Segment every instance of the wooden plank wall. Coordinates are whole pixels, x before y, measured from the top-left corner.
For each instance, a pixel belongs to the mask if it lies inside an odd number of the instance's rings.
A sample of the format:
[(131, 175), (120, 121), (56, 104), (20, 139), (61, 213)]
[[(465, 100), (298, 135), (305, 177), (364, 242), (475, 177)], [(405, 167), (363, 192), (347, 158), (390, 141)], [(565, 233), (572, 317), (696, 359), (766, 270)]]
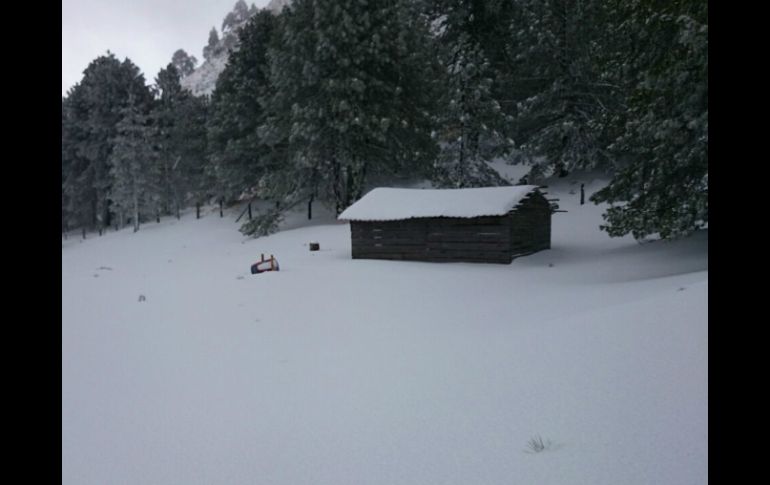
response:
[(542, 194), (535, 192), (505, 216), (468, 218), (423, 218), (395, 221), (350, 221), (353, 259), (378, 259), (444, 262), (459, 261), (465, 262), (510, 263), (513, 258), (550, 248), (551, 226), (551, 206)]
[(511, 253), (514, 258), (550, 248), (551, 244), (551, 209), (549, 203), (542, 194), (535, 192), (527, 198), (513, 211), (509, 212), (511, 235)]
[(352, 255), (354, 259), (393, 259), (397, 260), (485, 262), (496, 263), (511, 263), (510, 244), (510, 220), (506, 217), (480, 217), (471, 219), (457, 218), (424, 218), (399, 221), (351, 221), (352, 243)]

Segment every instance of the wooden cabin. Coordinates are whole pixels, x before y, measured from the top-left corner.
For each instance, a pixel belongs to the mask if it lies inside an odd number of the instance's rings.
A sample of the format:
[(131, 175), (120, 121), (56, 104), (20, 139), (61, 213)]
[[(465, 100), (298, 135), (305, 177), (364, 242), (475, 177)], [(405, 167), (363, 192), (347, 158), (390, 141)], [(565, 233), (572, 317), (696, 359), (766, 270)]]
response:
[(338, 219), (350, 221), (352, 241), (352, 258), (357, 259), (377, 259), (443, 262), (468, 262), (509, 263), (515, 258), (550, 248), (552, 207), (536, 185), (457, 189), (412, 189), (376, 188), (342, 213)]

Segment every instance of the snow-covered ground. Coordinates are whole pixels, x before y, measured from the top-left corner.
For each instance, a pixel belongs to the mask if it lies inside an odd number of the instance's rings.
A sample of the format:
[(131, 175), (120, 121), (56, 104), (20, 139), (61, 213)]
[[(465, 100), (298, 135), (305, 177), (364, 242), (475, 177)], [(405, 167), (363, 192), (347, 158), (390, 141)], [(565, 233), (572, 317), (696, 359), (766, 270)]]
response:
[[(306, 225), (300, 212), (287, 221), (281, 233), (252, 241), (238, 233), (234, 213), (222, 218), (213, 210), (197, 221), (193, 213), (144, 226), (137, 234), (128, 229), (82, 240), (73, 236), (62, 243), (62, 484), (420, 484), (698, 485), (707, 483), (708, 231), (681, 241), (640, 244), (630, 238), (612, 239), (599, 230), (602, 207), (579, 205), (579, 181), (561, 180), (548, 190), (568, 212), (553, 215), (552, 249), (502, 265), (351, 260), (349, 226), (325, 214)], [(249, 268), (262, 254), (277, 256), (281, 271), (251, 276)], [(550, 446), (536, 454), (527, 445), (536, 435)], [(586, 197), (601, 185), (586, 177)], [(309, 252), (310, 241), (318, 241), (321, 251)]]

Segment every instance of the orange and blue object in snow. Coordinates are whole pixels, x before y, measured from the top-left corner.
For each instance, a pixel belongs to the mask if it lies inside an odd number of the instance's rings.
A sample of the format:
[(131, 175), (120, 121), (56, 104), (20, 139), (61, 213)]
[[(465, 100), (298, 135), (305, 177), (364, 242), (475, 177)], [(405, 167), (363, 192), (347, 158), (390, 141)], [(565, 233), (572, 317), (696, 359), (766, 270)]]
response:
[(277, 259), (276, 260), (272, 254), (269, 259), (266, 259), (263, 253), (259, 262), (254, 263), (251, 267), (251, 274), (257, 274), (270, 271), (279, 271), (279, 265)]

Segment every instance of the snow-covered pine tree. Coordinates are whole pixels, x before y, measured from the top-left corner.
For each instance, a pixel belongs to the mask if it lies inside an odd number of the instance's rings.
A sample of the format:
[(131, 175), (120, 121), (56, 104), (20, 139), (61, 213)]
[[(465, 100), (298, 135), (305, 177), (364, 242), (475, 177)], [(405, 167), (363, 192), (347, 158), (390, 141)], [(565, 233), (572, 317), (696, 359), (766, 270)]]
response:
[(69, 90), (66, 97), (62, 101), (62, 222), (63, 231), (70, 228), (90, 226), (95, 219), (92, 204), (88, 202), (91, 190), (84, 176), (87, 172), (89, 161), (80, 151), (81, 143), (87, 135), (82, 119), (86, 106), (83, 96), (84, 92), (77, 85)]
[(602, 118), (616, 100), (617, 94), (613, 86), (601, 78), (600, 59), (603, 50), (610, 47), (602, 44), (605, 21), (603, 14), (604, 1), (596, 0), (518, 0), (515, 4), (518, 10), (512, 21), (510, 43), (514, 53), (514, 64), (520, 84), (512, 90), (512, 95), (518, 98), (514, 118), (515, 135), (523, 154), (533, 166), (531, 174), (535, 176), (551, 173), (563, 174), (578, 168), (606, 168), (608, 161), (604, 148), (607, 144)]
[(63, 189), (67, 194), (72, 222), (83, 227), (95, 228), (101, 231), (111, 223), (112, 212), (108, 196), (112, 183), (108, 163), (113, 147), (117, 123), (121, 120), (130, 96), (136, 104), (151, 103), (151, 95), (138, 68), (128, 58), (121, 62), (109, 52), (91, 62), (84, 72), (84, 77), (68, 94), (65, 108), (67, 124), (62, 133), (63, 156), (70, 157), (67, 177)]
[(158, 155), (153, 143), (157, 136), (146, 107), (139, 103), (132, 97), (127, 105), (122, 111), (122, 119), (117, 125), (113, 148), (109, 158), (110, 171), (113, 181), (109, 196), (119, 220), (119, 224), (122, 228), (130, 217), (135, 232), (139, 230), (140, 224), (143, 219), (157, 216), (161, 208), (162, 198), (161, 176)]
[(65, 235), (68, 229), (67, 219), (69, 218), (67, 206), (67, 196), (65, 193), (65, 181), (70, 171), (71, 161), (71, 157), (66, 153), (64, 141), (65, 139), (66, 111), (65, 106), (65, 97), (62, 97), (61, 111), (62, 131), (62, 146), (61, 169), (62, 204), (61, 211), (61, 224), (62, 234)]
[(612, 12), (614, 17), (613, 29), (626, 40), (618, 42), (611, 58), (611, 76), (617, 82), (628, 86), (627, 110), (619, 111), (612, 121), (620, 134), (610, 148), (617, 161), (616, 174), (610, 185), (592, 196), (594, 203), (608, 202), (614, 205), (605, 214), (606, 225), (602, 226), (611, 236), (620, 236), (630, 233), (637, 238), (653, 235), (670, 238), (686, 235), (708, 224), (708, 3), (697, 0), (662, 1), (658, 0), (635, 0), (618, 4)]
[[(294, 115), (305, 98), (312, 95), (309, 90), (310, 84), (306, 85), (303, 81), (304, 76), (315, 81), (317, 75), (313, 64), (304, 60), (307, 55), (311, 58), (317, 35), (309, 28), (302, 29), (302, 25), (310, 26), (313, 22), (315, 6), (312, 1), (297, 1), (276, 15), (275, 33), (266, 53), (269, 68), (268, 89), (259, 100), (264, 112), (264, 117), (258, 129), (261, 139), (270, 149), (271, 157), (275, 161), (274, 170), (267, 172), (261, 180), (257, 192), (260, 197), (274, 201), (277, 208), (270, 213), (258, 216), (272, 221), (275, 217), (272, 213), (294, 206), (302, 200), (308, 200), (309, 208), (317, 196), (323, 175), (319, 169), (320, 163), (317, 159), (304, 156), (302, 152), (305, 140), (291, 134), (300, 127), (294, 125)], [(261, 227), (272, 227), (255, 223), (242, 229), (248, 234), (260, 235)]]
[(238, 0), (234, 6), (233, 10), (224, 18), (221, 30), (224, 35), (240, 24), (248, 20), (250, 16), (254, 13), (248, 6), (244, 0)]
[(215, 183), (206, 170), (209, 164), (207, 153), (207, 124), (209, 109), (209, 99), (206, 95), (198, 97), (186, 94), (175, 110), (178, 114), (173, 138), (176, 146), (174, 162), (176, 166), (174, 170), (178, 172), (182, 182), (178, 194), (179, 205), (183, 207), (192, 202), (200, 204), (212, 196)]
[(491, 92), (492, 80), (487, 62), (480, 48), (467, 36), (463, 35), (453, 43), (448, 45), (444, 57), (447, 69), (446, 88), (442, 108), (437, 117), (438, 135), (442, 149), (434, 166), (433, 181), (437, 186), (457, 188), (505, 185), (509, 184), (485, 163), (505, 154), (512, 148), (512, 141), (506, 138), (503, 132), (506, 120), (498, 102), (493, 98)]
[(203, 56), (205, 60), (208, 60), (215, 55), (219, 53), (221, 49), (219, 36), (215, 27), (212, 27), (209, 36), (207, 44), (203, 49)]
[(179, 49), (173, 53), (171, 62), (179, 73), (180, 77), (186, 77), (194, 71), (198, 61), (195, 57), (187, 54), (185, 50)]
[(231, 201), (246, 193), (255, 194), (265, 174), (271, 171), (273, 160), (270, 147), (262, 141), (258, 128), (264, 120), (264, 112), (260, 100), (267, 95), (269, 87), (269, 68), (266, 52), (277, 21), (270, 12), (262, 11), (253, 16), (239, 32), (239, 49), (231, 54), (224, 70), (218, 79), (211, 101), (208, 128), (210, 171), (217, 181), (218, 196)]
[(178, 218), (182, 208), (187, 204), (190, 191), (197, 186), (206, 156), (206, 98), (197, 98), (191, 95), (189, 91), (182, 89), (178, 72), (172, 63), (161, 70), (156, 79), (157, 102), (151, 116), (156, 129), (158, 154), (161, 172), (161, 184), (163, 196), (163, 212), (167, 214), (174, 213)]
[[(284, 167), (291, 172), (305, 174), (302, 191), (309, 195), (317, 187), (319, 197), (332, 201), (338, 213), (361, 196), (370, 174), (415, 169), (435, 147), (429, 136), (432, 97), (426, 88), (425, 76), (427, 27), (407, 0), (370, 1), (360, 0), (296, 0), (284, 16), (281, 38), (271, 51), (271, 78), (275, 91), (269, 123), (287, 130), (288, 136), (284, 141), (290, 163)], [(284, 180), (298, 179), (287, 175)], [(266, 131), (279, 132), (266, 126)]]
[(486, 3), (476, 0), (446, 0), (441, 2), (428, 2), (424, 8), (431, 20), (435, 38), (434, 46), (435, 54), (441, 61), (444, 71), (438, 80), (441, 95), (438, 109), (435, 115), (435, 135), (441, 146), (441, 151), (435, 162), (432, 177), (434, 184), (443, 187), (469, 187), (505, 185), (506, 181), (487, 165), (488, 161), (505, 154), (512, 148), (512, 142), (506, 134), (507, 124), (506, 117), (493, 93), (493, 85), (500, 77), (500, 71), (492, 66), (487, 51), (499, 58), (499, 42), (490, 40), (491, 33), (499, 30), (499, 20), (488, 13), (499, 10), (499, 2)]

